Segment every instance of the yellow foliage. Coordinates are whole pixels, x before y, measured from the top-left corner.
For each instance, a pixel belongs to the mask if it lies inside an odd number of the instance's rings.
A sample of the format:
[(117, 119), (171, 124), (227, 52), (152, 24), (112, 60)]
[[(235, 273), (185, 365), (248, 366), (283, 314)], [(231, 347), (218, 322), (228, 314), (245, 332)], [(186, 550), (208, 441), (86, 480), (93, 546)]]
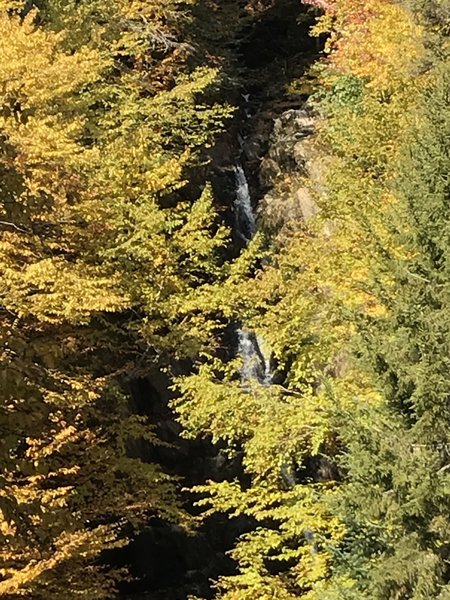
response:
[[(104, 550), (126, 541), (126, 523), (138, 524), (155, 514), (184, 526), (190, 521), (175, 499), (173, 481), (157, 466), (128, 457), (130, 444), (142, 439), (153, 445), (158, 441), (145, 419), (134, 418), (118, 383), (138, 370), (167, 363), (166, 353), (193, 356), (210, 343), (212, 325), (205, 325), (202, 286), (218, 269), (217, 253), (225, 237), (224, 229), (216, 226), (212, 195), (208, 184), (196, 200), (185, 201), (183, 189), (193, 165), (199, 163), (199, 150), (209, 146), (233, 110), (208, 98), (220, 75), (218, 69), (186, 67), (188, 49), (177, 40), (177, 18), (185, 18), (186, 2), (115, 0), (112, 5), (94, 1), (77, 3), (49, 2), (20, 19), (23, 3), (0, 1), (0, 165), (2, 204), (0, 208), (1, 386), (0, 428), (8, 432), (0, 449), (4, 476), (1, 502), (0, 596), (94, 600), (112, 598), (118, 573), (100, 571), (94, 559)], [(95, 527), (99, 521), (114, 523), (107, 527)]]
[[(258, 236), (229, 269), (229, 278), (215, 295), (226, 315), (239, 320), (262, 336), (272, 351), (274, 362), (284, 385), (239, 384), (239, 360), (223, 365), (220, 360), (203, 358), (196, 374), (180, 380), (181, 399), (174, 403), (188, 435), (206, 435), (225, 444), (231, 455), (239, 449), (248, 479), (244, 488), (238, 483), (213, 483), (196, 489), (206, 495), (200, 502), (207, 514), (225, 512), (231, 516), (246, 515), (258, 521), (257, 529), (241, 537), (232, 553), (239, 566), (239, 574), (219, 579), (219, 597), (227, 600), (265, 598), (321, 600), (325, 595), (332, 568), (332, 547), (344, 537), (345, 527), (330, 511), (336, 491), (332, 472), (323, 476), (324, 483), (312, 483), (307, 460), (334, 459), (339, 447), (336, 432), (336, 420), (342, 411), (351, 413), (361, 404), (378, 405), (385, 401), (368, 376), (355, 365), (351, 354), (359, 318), (385, 319), (390, 307), (371, 288), (380, 246), (400, 258), (407, 250), (394, 246), (381, 211), (392, 209), (399, 200), (392, 190), (395, 160), (400, 150), (399, 140), (410, 136), (419, 94), (429, 85), (427, 74), (419, 75), (422, 60), (426, 55), (422, 29), (414, 23), (410, 14), (397, 4), (381, 0), (336, 0), (320, 27), (332, 27), (328, 59), (318, 70), (320, 120), (314, 146), (323, 169), (319, 187), (311, 181), (311, 192), (322, 210), (314, 219), (283, 229), (263, 254)], [(388, 290), (390, 284), (385, 275), (382, 282)], [(352, 583), (342, 579), (343, 590)]]

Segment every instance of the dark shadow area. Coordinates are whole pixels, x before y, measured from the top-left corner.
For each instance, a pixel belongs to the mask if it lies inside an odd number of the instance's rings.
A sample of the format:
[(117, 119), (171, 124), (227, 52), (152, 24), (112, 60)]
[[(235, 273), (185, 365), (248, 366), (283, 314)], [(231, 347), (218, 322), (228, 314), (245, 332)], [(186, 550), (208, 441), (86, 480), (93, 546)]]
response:
[(128, 567), (134, 580), (123, 585), (120, 598), (139, 600), (184, 600), (191, 595), (197, 595), (206, 600), (214, 597), (211, 581), (222, 575), (232, 575), (235, 571), (234, 561), (225, 553), (233, 547), (237, 536), (251, 529), (248, 522), (243, 523), (243, 519), (228, 519), (224, 516), (215, 516), (192, 535), (188, 535), (180, 528), (156, 519), (152, 525), (145, 528), (123, 551), (114, 552), (114, 564)]
[[(131, 542), (125, 547), (105, 554), (103, 560), (116, 567), (127, 567), (132, 579), (121, 584), (120, 597), (124, 599), (173, 600), (182, 600), (193, 594), (206, 599), (214, 597), (210, 583), (221, 575), (233, 574), (235, 567), (234, 561), (225, 553), (233, 547), (237, 537), (255, 527), (253, 521), (244, 518), (230, 519), (225, 515), (216, 515), (208, 519), (196, 530), (190, 533), (155, 516), (137, 535), (130, 531)], [(170, 380), (165, 373), (156, 372), (147, 378), (133, 381), (129, 385), (134, 412), (148, 417), (150, 423), (156, 423), (155, 431), (161, 440), (168, 442), (171, 446), (154, 446), (142, 440), (131, 440), (129, 450), (129, 456), (137, 456), (146, 462), (158, 463), (165, 472), (180, 478), (180, 487), (189, 487), (209, 480), (242, 479), (242, 468), (239, 455), (234, 461), (223, 456), (219, 448), (206, 439), (187, 440), (180, 437), (181, 429), (168, 405), (173, 393), (170, 389)], [(200, 512), (193, 504), (199, 497), (187, 492), (182, 498), (187, 511), (194, 515)]]

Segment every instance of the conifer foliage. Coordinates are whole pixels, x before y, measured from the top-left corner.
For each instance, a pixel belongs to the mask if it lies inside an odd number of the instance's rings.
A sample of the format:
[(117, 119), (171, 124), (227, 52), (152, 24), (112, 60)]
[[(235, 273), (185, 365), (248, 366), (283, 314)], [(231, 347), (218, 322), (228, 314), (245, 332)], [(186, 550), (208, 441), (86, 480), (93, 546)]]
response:
[(343, 489), (343, 514), (349, 525), (348, 541), (343, 543), (344, 569), (357, 582), (350, 598), (447, 598), (449, 593), (448, 566), (449, 461), (447, 348), (449, 333), (447, 298), (448, 208), (448, 141), (450, 117), (447, 106), (449, 75), (447, 63), (435, 66), (430, 87), (423, 95), (412, 137), (404, 147), (397, 162), (398, 175), (393, 185), (398, 201), (385, 215), (391, 246), (402, 247), (402, 256), (397, 255), (388, 247), (378, 261), (376, 293), (383, 297), (387, 307), (386, 317), (366, 321), (361, 332), (361, 353), (386, 401), (382, 411), (368, 411), (366, 407), (343, 428), (349, 449), (344, 461), (350, 479)]

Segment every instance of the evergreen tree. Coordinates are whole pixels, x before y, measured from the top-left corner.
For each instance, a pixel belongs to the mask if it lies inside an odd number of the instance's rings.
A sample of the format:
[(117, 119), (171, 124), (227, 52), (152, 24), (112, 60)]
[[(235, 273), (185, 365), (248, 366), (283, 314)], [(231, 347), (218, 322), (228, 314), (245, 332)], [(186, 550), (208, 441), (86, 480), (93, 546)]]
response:
[[(383, 217), (390, 234), (389, 245), (379, 254), (373, 287), (386, 305), (386, 316), (362, 321), (360, 351), (387, 403), (379, 411), (361, 406), (355, 416), (345, 415), (349, 422), (343, 429), (348, 448), (344, 461), (350, 479), (342, 490), (344, 519), (349, 525), (349, 534), (342, 546), (336, 549), (338, 554), (336, 571), (350, 575), (356, 582), (354, 591), (336, 597), (361, 598), (447, 598), (450, 592), (448, 582), (449, 512), (448, 450), (449, 446), (448, 379), (447, 347), (449, 334), (448, 282), (448, 185), (449, 155), (448, 146), (450, 116), (447, 105), (450, 79), (448, 68), (446, 64), (436, 67), (432, 85), (422, 99), (423, 103), (411, 141), (405, 148), (399, 161), (395, 189), (398, 200)], [(401, 253), (392, 252), (392, 248), (401, 248)]]

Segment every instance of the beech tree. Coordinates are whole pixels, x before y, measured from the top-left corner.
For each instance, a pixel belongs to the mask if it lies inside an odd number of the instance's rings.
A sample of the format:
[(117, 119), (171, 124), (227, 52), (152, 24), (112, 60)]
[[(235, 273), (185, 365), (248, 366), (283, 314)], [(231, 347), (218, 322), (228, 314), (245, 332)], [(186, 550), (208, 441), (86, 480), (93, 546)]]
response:
[(216, 273), (225, 231), (216, 224), (211, 188), (204, 179), (194, 196), (184, 197), (186, 174), (203, 160), (202, 154), (233, 110), (215, 101), (220, 83), (220, 71), (206, 64), (184, 67), (188, 51), (181, 42), (171, 42), (183, 12), (176, 3), (71, 3), (43, 5), (24, 16), (17, 2), (2, 2), (0, 15), (3, 34), (0, 44), (2, 212), (1, 216), (2, 378), (2, 440), (0, 592), (5, 597), (60, 598), (111, 598), (120, 573), (101, 567), (98, 558), (103, 550), (126, 543), (127, 533), (154, 514), (185, 527), (190, 523), (176, 496), (174, 483), (157, 466), (133, 457), (132, 442), (159, 444), (147, 420), (132, 413), (122, 382), (177, 359), (194, 356), (210, 341), (207, 319), (198, 308), (198, 291)]

